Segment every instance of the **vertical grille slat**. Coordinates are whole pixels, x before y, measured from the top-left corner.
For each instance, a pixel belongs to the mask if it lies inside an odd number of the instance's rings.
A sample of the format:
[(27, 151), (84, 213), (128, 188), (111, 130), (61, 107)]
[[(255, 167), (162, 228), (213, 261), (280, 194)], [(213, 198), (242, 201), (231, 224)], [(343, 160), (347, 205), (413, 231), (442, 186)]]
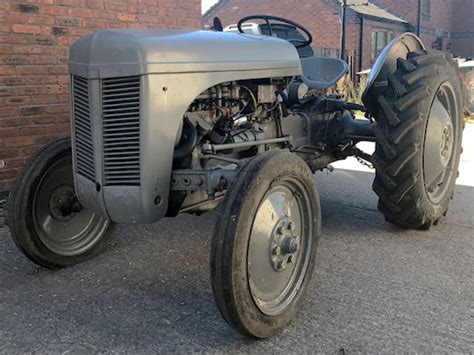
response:
[(94, 152), (92, 133), (92, 127), (89, 104), (88, 83), (87, 79), (82, 78), (78, 76), (72, 76), (72, 104), (74, 124), (74, 128), (76, 167), (76, 172), (92, 181), (95, 181), (95, 170), (93, 150)]
[(101, 87), (103, 136), (105, 185), (112, 186), (140, 186), (140, 134), (140, 77), (127, 77), (125, 78), (120, 78), (102, 79), (102, 89)]

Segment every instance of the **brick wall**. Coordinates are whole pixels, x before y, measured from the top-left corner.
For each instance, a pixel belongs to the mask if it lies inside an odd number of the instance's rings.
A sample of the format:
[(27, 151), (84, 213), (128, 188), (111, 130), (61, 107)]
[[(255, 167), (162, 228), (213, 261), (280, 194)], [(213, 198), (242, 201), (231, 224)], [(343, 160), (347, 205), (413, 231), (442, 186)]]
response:
[[(308, 29), (313, 34), (313, 47), (333, 48), (340, 49), (340, 36), (339, 7), (336, 1), (326, 0), (315, 0), (311, 1), (305, 0), (284, 1), (276, 0), (261, 0), (257, 2), (250, 0), (224, 0), (203, 18), (204, 23), (210, 25), (214, 16), (219, 16), (223, 21), (225, 26), (236, 23), (240, 19), (246, 16), (256, 14), (264, 14), (284, 17), (300, 23)], [(365, 20), (363, 41), (364, 45), (362, 69), (368, 69), (373, 63), (371, 56), (371, 28), (384, 29), (389, 29), (398, 34), (406, 31), (405, 27), (398, 24)], [(346, 29), (346, 50), (355, 52), (355, 70), (359, 71), (359, 51), (360, 19), (348, 10), (348, 19)]]
[[(256, 2), (252, 0), (224, 0), (216, 8), (203, 18), (203, 22), (210, 25), (214, 16), (219, 16), (222, 20), (225, 26), (237, 23), (238, 20), (248, 15), (261, 14), (272, 15), (287, 18), (300, 23), (308, 29), (313, 34), (313, 41), (312, 46), (315, 48), (325, 48), (340, 49), (340, 34), (339, 7), (334, 1), (320, 0), (315, 1), (301, 0), (288, 1), (270, 0), (260, 0)], [(357, 51), (359, 44), (359, 24), (348, 21), (346, 29), (346, 49), (349, 51)], [(356, 68), (358, 68), (358, 56), (356, 56)]]
[[(257, 1), (245, 0), (222, 0), (218, 6), (204, 17), (204, 23), (210, 24), (213, 17), (217, 15), (223, 19), (225, 25), (236, 23), (240, 18), (252, 14), (268, 14), (286, 17), (302, 24), (312, 32), (314, 39), (313, 47), (320, 47), (339, 48), (340, 31), (338, 9), (335, 0), (296, 0), (292, 1), (274, 0), (261, 0)], [(423, 15), (421, 23), (421, 38), (429, 49), (440, 34), (444, 36), (443, 43), (443, 49), (449, 49), (459, 56), (474, 57), (474, 0), (431, 0), (431, 10), (429, 15)], [(362, 69), (369, 68), (373, 63), (371, 56), (371, 29), (386, 29), (391, 31), (396, 35), (406, 31), (411, 27), (387, 22), (366, 19), (365, 23), (363, 40), (364, 46), (362, 59)], [(416, 29), (418, 18), (418, 0), (370, 0), (375, 4), (400, 17), (409, 21), (412, 29)], [(355, 16), (349, 16), (346, 34), (347, 35), (346, 44), (349, 50), (359, 50), (360, 20)], [(358, 57), (356, 62), (358, 71)]]
[(452, 44), (451, 51), (457, 56), (472, 59), (474, 58), (474, 32), (464, 35), (460, 34), (456, 34), (456, 37), (452, 37)]
[[(393, 14), (408, 21), (412, 26), (416, 26), (417, 22), (418, 0), (370, 0), (370, 1), (383, 9), (387, 10)], [(433, 0), (436, 1), (446, 1), (444, 0)]]
[(59, 137), (69, 135), (69, 77), (67, 73), (67, 65), (69, 46), (78, 38), (99, 29), (110, 28), (151, 28), (166, 27), (179, 28), (183, 27), (194, 28), (201, 28), (201, 0), (64, 0), (10, 1), (0, 0), (0, 191), (10, 189), (19, 170), (31, 154), (41, 146)]
[(453, 28), (451, 42), (452, 40), (452, 50), (456, 55), (468, 58), (474, 58), (474, 0), (454, 0)]
[(234, 24), (240, 19), (249, 15), (262, 14), (283, 17), (297, 21), (304, 25), (314, 36), (313, 43), (313, 47), (339, 48), (339, 40), (340, 26), (338, 22), (338, 14), (337, 9), (327, 5), (322, 1), (295, 0), (291, 1), (267, 0), (223, 0), (216, 8), (203, 18), (204, 24), (211, 24), (214, 16), (219, 16), (222, 20), (225, 26)]
[[(427, 29), (440, 28), (450, 32), (452, 25), (453, 5), (455, 0), (431, 0), (430, 10), (430, 14), (422, 14), (422, 20), (421, 25)], [(418, 0), (370, 0), (375, 4), (382, 8), (387, 10), (409, 21), (413, 26), (417, 26), (418, 16)]]
[[(458, 56), (470, 58), (474, 57), (474, 0), (431, 0), (431, 10), (429, 14), (423, 14), (421, 20), (421, 38), (429, 48), (436, 39), (438, 35), (444, 36), (443, 41), (443, 49), (448, 49)], [(413, 26), (417, 25), (418, 0), (372, 0), (372, 2), (383, 8), (388, 9), (393, 13), (403, 18), (408, 19)]]
[(376, 21), (368, 19), (364, 20), (363, 44), (362, 67), (363, 70), (371, 68), (375, 62), (376, 58), (372, 58), (372, 30), (385, 30), (390, 31), (393, 35), (395, 37), (407, 31), (405, 25), (397, 23), (391, 23)]

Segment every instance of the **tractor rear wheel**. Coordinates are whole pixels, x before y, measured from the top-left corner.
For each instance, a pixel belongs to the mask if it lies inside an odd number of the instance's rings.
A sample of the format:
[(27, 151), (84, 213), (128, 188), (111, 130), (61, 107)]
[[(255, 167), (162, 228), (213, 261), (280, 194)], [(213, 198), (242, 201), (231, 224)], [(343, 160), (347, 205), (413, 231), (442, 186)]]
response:
[(376, 101), (375, 112), (370, 112), (376, 121), (374, 129), (377, 140), (373, 163), (377, 173), (372, 187), (379, 197), (378, 208), (385, 216), (387, 221), (406, 228), (428, 229), (440, 219), (447, 211), (449, 202), (453, 194), (460, 159), (463, 122), (461, 86), (457, 71), (457, 65), (450, 54), (437, 51), (430, 52), (423, 51), (408, 53), (407, 57), (398, 59), (396, 72), (392, 75), (388, 75), (386, 88)]
[(99, 254), (105, 249), (111, 237), (114, 223), (107, 219), (83, 207), (76, 198), (74, 189), (71, 144), (70, 138), (65, 138), (49, 144), (36, 153), (27, 163), (18, 178), (10, 198), (8, 212), (8, 224), (14, 241), (19, 249), (30, 259), (37, 264), (47, 268), (54, 269), (70, 266), (82, 262)]

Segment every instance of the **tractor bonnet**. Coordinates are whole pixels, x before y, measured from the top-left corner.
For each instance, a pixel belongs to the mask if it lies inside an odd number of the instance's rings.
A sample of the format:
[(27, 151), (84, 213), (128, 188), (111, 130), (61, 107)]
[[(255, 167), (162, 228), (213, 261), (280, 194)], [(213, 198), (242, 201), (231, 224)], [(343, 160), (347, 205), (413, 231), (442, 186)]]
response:
[(292, 70), (295, 75), (299, 75), (301, 71), (300, 61), (296, 50), (293, 45), (284, 40), (267, 36), (258, 36), (245, 34), (202, 31), (161, 30), (101, 30), (78, 40), (71, 48), (69, 66), (70, 73), (91, 79), (135, 75), (169, 73), (187, 73), (226, 71), (265, 70)]

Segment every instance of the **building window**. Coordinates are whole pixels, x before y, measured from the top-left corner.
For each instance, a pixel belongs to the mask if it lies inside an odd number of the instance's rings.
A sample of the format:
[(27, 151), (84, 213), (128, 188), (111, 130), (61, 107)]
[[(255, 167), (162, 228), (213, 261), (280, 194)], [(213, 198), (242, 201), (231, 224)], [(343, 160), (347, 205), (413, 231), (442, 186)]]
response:
[(431, 0), (421, 0), (421, 10), (422, 14), (429, 15), (431, 10)]
[(372, 54), (372, 59), (375, 60), (385, 47), (392, 39), (393, 37), (393, 33), (389, 31), (383, 30), (373, 30), (372, 33), (372, 46), (371, 50)]

